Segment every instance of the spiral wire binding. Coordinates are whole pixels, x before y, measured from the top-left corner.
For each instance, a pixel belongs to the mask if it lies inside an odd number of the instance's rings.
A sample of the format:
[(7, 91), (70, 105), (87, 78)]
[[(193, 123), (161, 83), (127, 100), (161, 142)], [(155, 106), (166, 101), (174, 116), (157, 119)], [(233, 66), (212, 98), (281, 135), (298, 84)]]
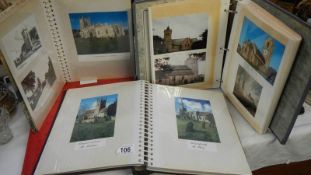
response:
[(63, 75), (66, 81), (71, 81), (71, 74), (69, 70), (68, 62), (66, 57), (65, 52), (62, 41), (57, 22), (55, 15), (55, 11), (53, 7), (52, 0), (41, 0), (41, 3), (44, 8), (44, 12), (49, 24), (50, 33), (51, 33), (53, 40), (54, 47), (56, 48), (58, 61), (60, 64), (61, 68), (63, 72)]
[(154, 151), (153, 144), (153, 106), (152, 102), (153, 96), (153, 92), (152, 85), (150, 84), (146, 81), (141, 81), (141, 83), (140, 88), (142, 93), (140, 99), (141, 97), (140, 115), (141, 113), (139, 127), (140, 125), (139, 134), (139, 139), (140, 137), (139, 145), (138, 150), (139, 148), (139, 162), (143, 163), (146, 165), (153, 165), (153, 149)]

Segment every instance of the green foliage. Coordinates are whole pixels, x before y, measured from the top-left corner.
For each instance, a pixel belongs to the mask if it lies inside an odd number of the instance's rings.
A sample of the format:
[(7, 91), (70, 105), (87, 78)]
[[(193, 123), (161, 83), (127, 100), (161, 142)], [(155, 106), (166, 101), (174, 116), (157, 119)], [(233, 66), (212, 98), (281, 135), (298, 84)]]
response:
[(219, 144), (220, 140), (217, 129), (218, 128), (210, 126), (207, 124), (201, 124), (205, 122), (203, 122), (187, 119), (181, 119), (180, 116), (177, 120), (178, 138), (181, 139), (194, 140), (199, 141), (218, 142)]
[(188, 122), (186, 126), (186, 127), (185, 131), (188, 132), (194, 132), (194, 124), (192, 122)]
[(116, 115), (117, 105), (117, 101), (116, 101), (108, 107), (107, 112), (108, 116), (115, 116)]
[(115, 53), (126, 52), (130, 52), (129, 37), (127, 36), (122, 36), (124, 37), (112, 38), (87, 38), (89, 39), (81, 38), (75, 38), (75, 42), (77, 49), (78, 54), (82, 55), (87, 54), (96, 54)]
[(113, 117), (113, 120), (108, 121), (107, 122), (105, 118), (101, 118), (101, 119), (96, 120), (96, 122), (90, 123), (80, 123), (76, 122), (74, 127), (70, 141), (71, 142), (83, 141), (101, 138), (112, 137), (113, 137), (114, 133), (114, 129), (115, 121)]

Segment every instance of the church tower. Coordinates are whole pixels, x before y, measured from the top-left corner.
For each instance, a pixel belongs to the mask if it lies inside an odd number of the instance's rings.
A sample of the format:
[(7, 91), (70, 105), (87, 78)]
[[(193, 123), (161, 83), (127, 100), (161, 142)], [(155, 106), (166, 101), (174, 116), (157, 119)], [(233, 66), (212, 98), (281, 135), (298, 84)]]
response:
[(166, 50), (170, 52), (171, 51), (173, 47), (172, 34), (172, 28), (171, 30), (169, 26), (167, 26), (167, 27), (164, 31), (164, 43), (166, 49), (168, 49)]
[(91, 26), (91, 23), (89, 18), (86, 18), (82, 17), (82, 19), (81, 17), (79, 21), (80, 23), (80, 29), (83, 29), (88, 27)]
[(32, 50), (33, 46), (30, 35), (29, 34), (28, 29), (26, 28), (24, 28), (21, 33), (23, 38), (24, 43), (23, 48), (26, 49), (21, 51), (29, 52), (27, 51)]
[(271, 58), (273, 53), (274, 47), (273, 39), (270, 37), (266, 39), (264, 44), (263, 51), (262, 53), (265, 60), (265, 68), (268, 69), (270, 64)]

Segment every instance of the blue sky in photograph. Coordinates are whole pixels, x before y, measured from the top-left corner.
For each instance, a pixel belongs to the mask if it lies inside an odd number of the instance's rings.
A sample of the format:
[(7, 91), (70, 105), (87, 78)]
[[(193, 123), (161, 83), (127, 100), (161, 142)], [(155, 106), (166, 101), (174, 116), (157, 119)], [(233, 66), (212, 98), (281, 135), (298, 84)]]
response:
[(115, 102), (116, 101), (117, 101), (118, 96), (117, 94), (113, 94), (113, 95), (104, 96), (100, 96), (91, 98), (82, 99), (80, 103), (79, 113), (85, 111), (85, 110), (94, 109), (98, 99), (106, 100), (106, 106), (107, 106)]
[(241, 33), (239, 44), (241, 45), (244, 41), (249, 40), (255, 43), (260, 51), (262, 52), (263, 47), (264, 45), (264, 41), (269, 37), (271, 37), (273, 40), (274, 44), (274, 48), (272, 57), (270, 63), (270, 67), (271, 67), (277, 71), (278, 71), (280, 64), (281, 63), (285, 48), (284, 45), (279, 42), (257, 26), (246, 17), (245, 16), (244, 20)]
[(179, 110), (181, 109), (182, 101), (184, 106), (187, 110), (188, 111), (195, 111), (204, 112), (208, 112), (212, 113), (212, 111), (211, 106), (209, 101), (205, 100), (194, 99), (188, 98), (175, 97), (175, 109), (177, 114), (179, 114)]
[(128, 15), (127, 11), (120, 11), (116, 12), (101, 12), (83, 13), (73, 13), (69, 14), (72, 29), (80, 29), (80, 26), (79, 19), (83, 17), (85, 18), (89, 18), (91, 20), (91, 24), (118, 24), (122, 26), (126, 29), (128, 29)]

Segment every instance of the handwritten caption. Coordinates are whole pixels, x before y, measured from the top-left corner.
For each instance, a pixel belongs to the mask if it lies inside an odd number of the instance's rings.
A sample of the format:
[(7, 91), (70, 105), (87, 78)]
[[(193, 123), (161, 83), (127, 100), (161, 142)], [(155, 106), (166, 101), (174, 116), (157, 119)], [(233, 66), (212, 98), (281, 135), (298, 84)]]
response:
[(73, 149), (78, 150), (92, 149), (101, 147), (105, 146), (106, 143), (105, 140), (91, 140), (89, 141), (85, 141), (79, 142), (75, 144), (75, 148)]
[(203, 151), (212, 152), (217, 152), (217, 144), (213, 143), (195, 142), (197, 141), (189, 141), (188, 144), (188, 149), (193, 150)]

